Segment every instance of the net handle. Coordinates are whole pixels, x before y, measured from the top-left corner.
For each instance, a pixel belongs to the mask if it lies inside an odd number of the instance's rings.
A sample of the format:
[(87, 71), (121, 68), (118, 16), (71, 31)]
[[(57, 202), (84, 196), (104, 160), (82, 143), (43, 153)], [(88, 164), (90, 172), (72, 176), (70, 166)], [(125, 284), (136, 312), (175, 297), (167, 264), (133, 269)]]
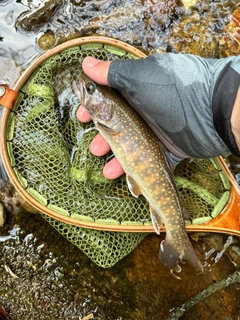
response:
[(10, 88), (6, 85), (2, 84), (0, 84), (0, 104), (1, 106), (11, 110), (13, 107), (16, 101), (18, 94), (19, 93)]

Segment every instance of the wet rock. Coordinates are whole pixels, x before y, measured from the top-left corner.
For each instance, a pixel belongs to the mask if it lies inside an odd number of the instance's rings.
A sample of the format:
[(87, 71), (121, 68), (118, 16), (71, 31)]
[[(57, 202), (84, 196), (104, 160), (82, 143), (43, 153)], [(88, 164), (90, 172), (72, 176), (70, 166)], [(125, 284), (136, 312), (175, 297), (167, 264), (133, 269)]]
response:
[(239, 174), (240, 174), (240, 161), (239, 157), (235, 156), (231, 154), (231, 155), (228, 156), (224, 158), (225, 162), (226, 163), (228, 167), (234, 175)]
[(220, 42), (220, 57), (225, 57), (234, 55), (238, 55), (240, 52), (240, 30), (239, 25), (240, 27), (240, 8), (238, 7), (233, 13), (230, 18), (230, 21), (226, 26), (224, 30), (223, 36)]
[(57, 40), (55, 35), (51, 30), (47, 30), (46, 32), (41, 35), (37, 41), (37, 43), (40, 49), (45, 51), (51, 49), (55, 45)]
[(232, 262), (236, 267), (240, 267), (240, 243), (237, 244), (239, 245), (234, 245), (230, 248), (228, 253), (230, 258)]
[(225, 242), (223, 237), (219, 234), (215, 234), (213, 235), (207, 235), (204, 237), (203, 238), (204, 243), (208, 245), (208, 248), (215, 249), (213, 250), (219, 251), (223, 250), (223, 249)]
[(20, 212), (22, 205), (19, 196), (15, 190), (15, 188), (8, 182), (2, 179), (0, 179), (0, 201), (2, 204), (4, 209), (9, 217)]
[(171, 30), (172, 31), (171, 36), (167, 41), (170, 51), (182, 53), (193, 54), (204, 57), (213, 57), (218, 55), (218, 49), (219, 35), (206, 27), (210, 24), (212, 18), (210, 15), (206, 15), (203, 17), (196, 11), (189, 16), (184, 16), (179, 22), (172, 25)]
[(181, 0), (182, 3), (185, 8), (185, 9), (189, 10), (188, 9), (193, 7), (194, 6), (195, 6), (198, 1), (199, 0)]
[(11, 58), (6, 57), (2, 56), (5, 54), (2, 52), (0, 47), (0, 57), (1, 55), (0, 62), (0, 75), (1, 83), (3, 83), (11, 87), (13, 86), (15, 82), (18, 78), (20, 76), (21, 68), (17, 66)]
[(161, 33), (170, 25), (171, 19), (170, 17), (173, 12), (176, 5), (176, 0), (157, 2), (151, 1), (136, 1), (137, 4), (127, 3), (114, 9), (107, 15), (101, 16), (99, 26), (97, 33), (108, 36), (113, 36), (136, 46), (140, 46), (146, 50), (154, 48), (161, 43)]
[(10, 0), (1, 0), (0, 3), (1, 1), (1, 5), (5, 6), (10, 2), (12, 1)]
[(4, 226), (4, 225), (6, 218), (6, 214), (3, 206), (1, 202), (0, 204), (0, 227)]
[(0, 306), (0, 320), (8, 320), (8, 316), (4, 309)]
[(111, 0), (99, 0), (95, 2), (94, 5), (94, 7), (95, 5), (98, 11), (99, 9), (99, 11), (108, 9), (113, 3), (115, 1)]
[(114, 29), (119, 30), (129, 28), (131, 28), (138, 24), (144, 17), (144, 11), (145, 11), (144, 7), (139, 5), (126, 3), (122, 6), (115, 9), (108, 15), (99, 16), (99, 17), (101, 21), (101, 29), (105, 29), (106, 28), (114, 30)]
[(208, 0), (204, 0), (202, 1), (197, 1), (193, 7), (186, 9), (178, 3), (180, 5), (175, 8), (175, 13), (178, 17), (178, 19), (173, 20), (170, 25), (168, 30), (169, 34), (164, 34), (161, 45), (167, 46), (167, 51), (169, 52), (195, 54), (204, 57), (213, 57), (217, 58), (220, 57), (219, 43), (220, 43), (223, 36), (224, 29), (228, 22), (233, 8), (233, 3), (229, 0), (225, 2), (208, 2)]
[[(0, 226), (2, 221), (2, 226), (7, 218), (8, 219), (17, 214), (24, 209), (29, 212), (34, 213), (38, 213), (38, 211), (22, 198), (11, 183), (3, 179), (0, 179), (0, 203), (2, 206), (2, 219), (0, 217)], [(0, 209), (1, 211), (1, 206)]]
[[(47, 2), (42, 6), (34, 10), (23, 13), (18, 17), (17, 28), (25, 32), (36, 33), (42, 28), (50, 27), (57, 40), (58, 44), (77, 37), (99, 34), (116, 38), (142, 48), (148, 51), (155, 50), (159, 47), (164, 47), (171, 52), (191, 53), (205, 57), (219, 57), (219, 42), (222, 38), (222, 31), (228, 21), (229, 16), (233, 7), (231, 0), (223, 2), (210, 2), (207, 0), (188, 0), (178, 1), (174, 0), (166, 1), (137, 0), (133, 1), (129, 0), (123, 1), (102, 0), (97, 2), (86, 0), (82, 1), (74, 0), (67, 2), (53, 0)], [(39, 40), (44, 41), (38, 45), (43, 50), (50, 48), (54, 40), (44, 35)]]
[(196, 241), (202, 241), (204, 245), (203, 248), (202, 255), (204, 251), (204, 253), (206, 264), (209, 267), (216, 265), (222, 258), (225, 255), (229, 257), (229, 259), (235, 267), (240, 267), (240, 238), (230, 235), (227, 237), (220, 234), (194, 233), (190, 235), (192, 240), (193, 239)]
[(23, 12), (18, 18), (16, 23), (16, 27), (18, 31), (23, 32), (30, 32), (37, 33), (43, 26), (52, 21), (53, 17), (57, 14), (58, 10), (63, 6), (64, 1), (55, 0), (51, 0), (46, 2), (45, 2), (39, 6), (36, 10), (32, 10)]
[(163, 38), (168, 36), (168, 32), (164, 35), (165, 30), (169, 27), (171, 23), (176, 17), (174, 13), (176, 5), (176, 0), (164, 1), (143, 1), (137, 0), (133, 2), (132, 0), (118, 2), (109, 0), (97, 2), (87, 1), (82, 1), (77, 5), (73, 0), (68, 10), (61, 10), (53, 20), (51, 24), (51, 31), (57, 36), (58, 44), (77, 37), (92, 35), (97, 34), (116, 38), (142, 48), (149, 51), (162, 43)]

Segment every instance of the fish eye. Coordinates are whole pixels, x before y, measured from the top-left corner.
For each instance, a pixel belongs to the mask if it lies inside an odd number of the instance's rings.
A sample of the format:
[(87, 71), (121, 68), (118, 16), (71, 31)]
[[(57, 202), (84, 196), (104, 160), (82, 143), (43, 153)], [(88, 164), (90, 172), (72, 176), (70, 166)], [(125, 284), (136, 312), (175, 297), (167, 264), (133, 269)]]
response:
[(93, 82), (87, 82), (86, 85), (86, 89), (89, 94), (91, 94), (95, 91), (96, 87), (95, 83)]

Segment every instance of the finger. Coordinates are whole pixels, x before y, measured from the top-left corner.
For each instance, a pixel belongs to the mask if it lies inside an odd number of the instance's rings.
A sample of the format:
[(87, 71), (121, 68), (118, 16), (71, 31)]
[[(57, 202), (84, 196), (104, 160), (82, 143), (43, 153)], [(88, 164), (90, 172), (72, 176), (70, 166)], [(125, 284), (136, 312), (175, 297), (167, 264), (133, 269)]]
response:
[(120, 164), (116, 158), (113, 158), (106, 164), (103, 170), (103, 172), (104, 176), (108, 179), (115, 179), (121, 176), (124, 172), (124, 171)]
[(84, 123), (88, 122), (92, 119), (91, 118), (88, 112), (85, 107), (81, 105), (77, 111), (76, 116), (78, 120)]
[(103, 137), (99, 132), (94, 138), (91, 143), (90, 148), (91, 153), (94, 155), (98, 156), (102, 156), (106, 154), (106, 153), (110, 151), (110, 147), (106, 140)]
[(92, 57), (86, 57), (83, 61), (82, 66), (84, 73), (88, 76), (94, 81), (100, 84), (104, 85), (108, 85), (108, 79), (107, 81), (108, 72), (111, 61), (102, 61)]

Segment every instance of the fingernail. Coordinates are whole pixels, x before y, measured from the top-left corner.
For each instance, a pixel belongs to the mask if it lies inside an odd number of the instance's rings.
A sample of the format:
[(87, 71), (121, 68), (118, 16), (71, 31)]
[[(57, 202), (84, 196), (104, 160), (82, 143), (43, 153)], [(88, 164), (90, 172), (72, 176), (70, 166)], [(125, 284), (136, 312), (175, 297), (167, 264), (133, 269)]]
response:
[(110, 151), (110, 148), (108, 143), (107, 142), (99, 132), (94, 138), (92, 141), (90, 145), (90, 149), (91, 153), (97, 156), (102, 156), (106, 154), (106, 153)]
[(115, 158), (114, 158), (108, 162), (105, 166), (103, 170), (103, 172), (104, 176), (108, 179), (115, 179), (121, 176), (124, 172), (117, 159)]
[(91, 118), (87, 110), (81, 105), (77, 111), (76, 116), (78, 120), (84, 123), (88, 122), (92, 119)]
[(86, 67), (91, 68), (96, 66), (94, 65), (97, 65), (100, 61), (97, 59), (93, 57), (86, 57), (83, 61), (83, 65)]

